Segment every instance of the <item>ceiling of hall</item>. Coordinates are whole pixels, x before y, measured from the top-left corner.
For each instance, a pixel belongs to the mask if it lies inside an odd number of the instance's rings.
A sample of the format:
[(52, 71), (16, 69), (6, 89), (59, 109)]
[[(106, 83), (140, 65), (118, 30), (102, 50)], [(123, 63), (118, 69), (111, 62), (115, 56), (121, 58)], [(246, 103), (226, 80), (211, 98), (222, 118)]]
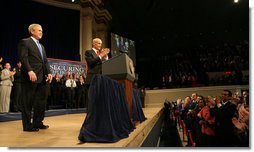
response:
[[(248, 0), (239, 0), (239, 3), (234, 3), (234, 0), (197, 0), (193, 1), (179, 0), (94, 0), (109, 11), (112, 16), (112, 20), (110, 22), (110, 31), (124, 36), (134, 40), (141, 45), (147, 45), (143, 49), (149, 49), (153, 50), (160, 46), (161, 49), (168, 48), (191, 47), (206, 44), (212, 44), (224, 41), (236, 41), (240, 39), (249, 39), (249, 7)], [(76, 0), (73, 2), (70, 0), (57, 0), (63, 2), (81, 4), (90, 0)]]

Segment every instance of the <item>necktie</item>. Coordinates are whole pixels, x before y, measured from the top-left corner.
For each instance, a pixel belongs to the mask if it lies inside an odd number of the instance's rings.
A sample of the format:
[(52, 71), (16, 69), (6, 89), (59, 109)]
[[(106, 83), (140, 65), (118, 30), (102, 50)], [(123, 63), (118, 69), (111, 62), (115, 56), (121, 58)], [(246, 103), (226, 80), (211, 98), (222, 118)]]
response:
[(39, 41), (37, 41), (37, 45), (39, 49), (42, 59), (43, 59), (43, 56), (41, 44), (40, 45)]
[(98, 57), (100, 53), (99, 52), (98, 50), (96, 54), (97, 54), (97, 55)]
[(73, 86), (73, 80), (71, 80), (71, 89)]

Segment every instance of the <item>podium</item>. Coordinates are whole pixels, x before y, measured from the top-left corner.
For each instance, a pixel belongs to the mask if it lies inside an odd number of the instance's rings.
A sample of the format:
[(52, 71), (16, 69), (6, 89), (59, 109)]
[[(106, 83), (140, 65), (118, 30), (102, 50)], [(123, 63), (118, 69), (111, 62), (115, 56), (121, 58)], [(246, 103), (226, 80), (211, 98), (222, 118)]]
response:
[(129, 112), (130, 117), (132, 118), (132, 102), (133, 86), (133, 82), (135, 79), (135, 73), (134, 69), (133, 62), (127, 54), (123, 53), (122, 53), (102, 63), (102, 74), (107, 76), (113, 79), (118, 81), (120, 83), (124, 84), (125, 88), (125, 96), (126, 94), (128, 104)]

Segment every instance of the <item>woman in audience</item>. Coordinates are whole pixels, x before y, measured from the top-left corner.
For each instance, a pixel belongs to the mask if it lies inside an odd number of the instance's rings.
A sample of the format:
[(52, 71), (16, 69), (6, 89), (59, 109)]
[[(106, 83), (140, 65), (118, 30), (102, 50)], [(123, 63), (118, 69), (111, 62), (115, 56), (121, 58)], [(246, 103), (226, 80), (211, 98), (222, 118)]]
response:
[(11, 67), (10, 63), (5, 63), (4, 69), (3, 69), (1, 73), (0, 90), (0, 113), (8, 113), (10, 108), (10, 97), (11, 91), (13, 84), (12, 82), (14, 81), (14, 76), (16, 72), (14, 71), (10, 71)]
[(203, 147), (213, 147), (215, 146), (214, 141), (215, 143), (215, 132), (214, 127), (215, 121), (215, 117), (210, 114), (210, 110), (209, 109), (210, 105), (214, 102), (212, 97), (211, 96), (206, 100), (206, 104), (201, 110), (198, 114), (198, 116), (201, 120), (200, 119), (199, 124), (201, 124), (201, 133), (202, 131), (201, 142), (202, 140), (201, 145)]

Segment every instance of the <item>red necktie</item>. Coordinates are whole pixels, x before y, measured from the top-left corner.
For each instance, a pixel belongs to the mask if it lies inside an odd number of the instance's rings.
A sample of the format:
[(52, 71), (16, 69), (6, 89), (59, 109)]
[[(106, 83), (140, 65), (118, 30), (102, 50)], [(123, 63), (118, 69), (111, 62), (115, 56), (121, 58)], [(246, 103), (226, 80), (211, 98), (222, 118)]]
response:
[(100, 54), (98, 50), (96, 54), (97, 54), (98, 57)]

